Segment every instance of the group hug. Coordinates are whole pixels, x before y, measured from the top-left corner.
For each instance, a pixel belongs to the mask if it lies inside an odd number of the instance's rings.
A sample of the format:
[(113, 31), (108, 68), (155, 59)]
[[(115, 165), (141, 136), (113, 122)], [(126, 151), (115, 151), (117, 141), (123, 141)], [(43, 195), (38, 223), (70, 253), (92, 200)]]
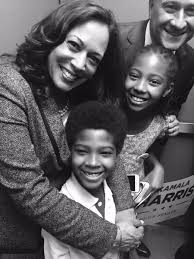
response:
[[(179, 134), (179, 125), (178, 114), (194, 83), (194, 50), (187, 42), (194, 36), (194, 0), (149, 0), (149, 18), (144, 21), (125, 23), (118, 23), (114, 16), (113, 12), (92, 1), (83, 0), (65, 1), (46, 17), (34, 25), (22, 44), (18, 46), (14, 56), (4, 54), (0, 58), (0, 259), (133, 259), (134, 253), (140, 256), (149, 257), (151, 253), (144, 243), (144, 222), (136, 215), (135, 204), (128, 180), (130, 174), (138, 175), (140, 180), (149, 183), (149, 191), (154, 192), (163, 187), (165, 170), (157, 157), (152, 150), (152, 145), (157, 141), (170, 138)], [(185, 257), (178, 252), (175, 259), (190, 259), (194, 257)]]

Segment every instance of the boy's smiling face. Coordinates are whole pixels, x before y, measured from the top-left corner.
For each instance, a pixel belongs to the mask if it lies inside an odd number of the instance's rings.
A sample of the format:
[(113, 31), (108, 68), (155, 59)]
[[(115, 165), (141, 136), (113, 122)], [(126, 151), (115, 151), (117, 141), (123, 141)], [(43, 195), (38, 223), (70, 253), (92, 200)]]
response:
[(105, 130), (101, 129), (84, 129), (77, 135), (76, 140), (72, 147), (71, 153), (72, 161), (72, 167), (74, 175), (82, 186), (89, 191), (94, 190), (100, 187), (103, 182), (111, 173), (114, 169), (116, 162), (116, 148), (114, 144), (114, 140), (112, 135)]

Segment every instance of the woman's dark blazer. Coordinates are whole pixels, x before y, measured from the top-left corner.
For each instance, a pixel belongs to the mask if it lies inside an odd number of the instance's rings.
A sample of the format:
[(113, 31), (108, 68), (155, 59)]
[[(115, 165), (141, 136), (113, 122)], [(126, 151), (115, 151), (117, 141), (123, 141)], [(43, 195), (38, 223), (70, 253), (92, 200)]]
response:
[[(56, 155), (48, 135), (42, 118), (40, 112), (29, 85), (24, 79), (18, 71), (9, 65), (0, 65), (0, 258), (12, 259), (19, 258), (32, 259), (41, 257), (36, 254), (41, 244), (42, 240), (40, 237), (40, 226), (43, 227), (62, 241), (90, 253), (96, 258), (101, 258), (110, 247), (116, 237), (117, 229), (115, 225), (103, 220), (95, 214), (59, 193), (55, 186), (61, 169), (56, 159)], [(64, 133), (64, 129), (57, 106), (54, 100), (51, 97), (44, 100), (42, 104), (44, 113), (46, 117), (60, 152), (63, 162), (67, 160), (69, 154)], [(115, 172), (110, 180), (110, 186), (112, 184), (116, 200), (117, 209), (125, 209), (131, 207), (131, 197), (129, 193), (127, 182), (123, 182), (126, 177), (123, 170)], [(63, 179), (64, 171), (61, 175)], [(25, 253), (23, 258), (21, 253)], [(8, 254), (16, 254), (11, 256)]]
[[(171, 111), (176, 114), (180, 111), (181, 106), (185, 101), (194, 83), (194, 49), (187, 44), (185, 44), (177, 50), (175, 55), (176, 55), (179, 65), (179, 70), (176, 78), (176, 82), (174, 87), (174, 91), (171, 100)], [(144, 46), (145, 38), (145, 33), (148, 20), (143, 21), (124, 23), (119, 24), (121, 33), (123, 53), (125, 58), (127, 69), (131, 65), (137, 52)]]

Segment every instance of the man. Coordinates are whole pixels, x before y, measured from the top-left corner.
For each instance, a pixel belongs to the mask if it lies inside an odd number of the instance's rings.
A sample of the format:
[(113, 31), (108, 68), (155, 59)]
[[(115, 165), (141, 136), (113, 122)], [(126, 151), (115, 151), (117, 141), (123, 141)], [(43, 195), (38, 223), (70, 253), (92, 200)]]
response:
[(191, 88), (192, 88), (194, 81), (194, 50), (186, 43), (194, 36), (194, 0), (149, 0), (149, 19), (144, 21), (122, 24), (120, 26), (124, 55), (127, 67), (129, 67), (133, 60), (138, 50), (145, 45), (152, 44), (157, 44), (162, 45), (166, 48), (170, 49), (175, 52), (178, 60), (180, 69), (177, 78), (174, 91), (172, 95), (171, 105), (172, 113), (177, 115), (182, 105), (185, 101)]
[[(194, 49), (186, 43), (194, 36), (194, 0), (149, 0), (149, 19), (142, 21), (130, 23), (120, 24), (120, 29), (122, 40), (122, 45), (127, 69), (131, 64), (136, 54), (143, 46), (150, 44), (156, 44), (161, 45), (168, 49), (172, 50), (176, 55), (179, 65), (179, 71), (177, 75), (174, 91), (171, 97), (171, 113), (177, 115), (182, 105), (186, 100), (189, 93), (194, 83)], [(177, 251), (176, 256), (177, 259), (189, 259), (183, 255), (189, 254), (193, 255), (192, 246), (189, 244), (192, 242), (187, 242)], [(140, 254), (149, 257), (150, 251), (145, 247), (140, 245)], [(156, 145), (155, 149), (160, 149), (156, 154), (161, 152), (161, 147)], [(185, 253), (185, 249), (191, 249)], [(189, 235), (189, 240), (192, 238)]]

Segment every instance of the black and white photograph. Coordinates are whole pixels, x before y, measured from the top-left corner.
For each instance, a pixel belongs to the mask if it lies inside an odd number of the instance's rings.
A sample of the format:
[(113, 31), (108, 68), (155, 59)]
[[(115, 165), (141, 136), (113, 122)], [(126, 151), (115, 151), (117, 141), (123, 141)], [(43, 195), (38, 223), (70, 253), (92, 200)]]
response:
[(194, 259), (194, 87), (194, 0), (13, 0), (0, 0), (0, 196), (0, 259)]

